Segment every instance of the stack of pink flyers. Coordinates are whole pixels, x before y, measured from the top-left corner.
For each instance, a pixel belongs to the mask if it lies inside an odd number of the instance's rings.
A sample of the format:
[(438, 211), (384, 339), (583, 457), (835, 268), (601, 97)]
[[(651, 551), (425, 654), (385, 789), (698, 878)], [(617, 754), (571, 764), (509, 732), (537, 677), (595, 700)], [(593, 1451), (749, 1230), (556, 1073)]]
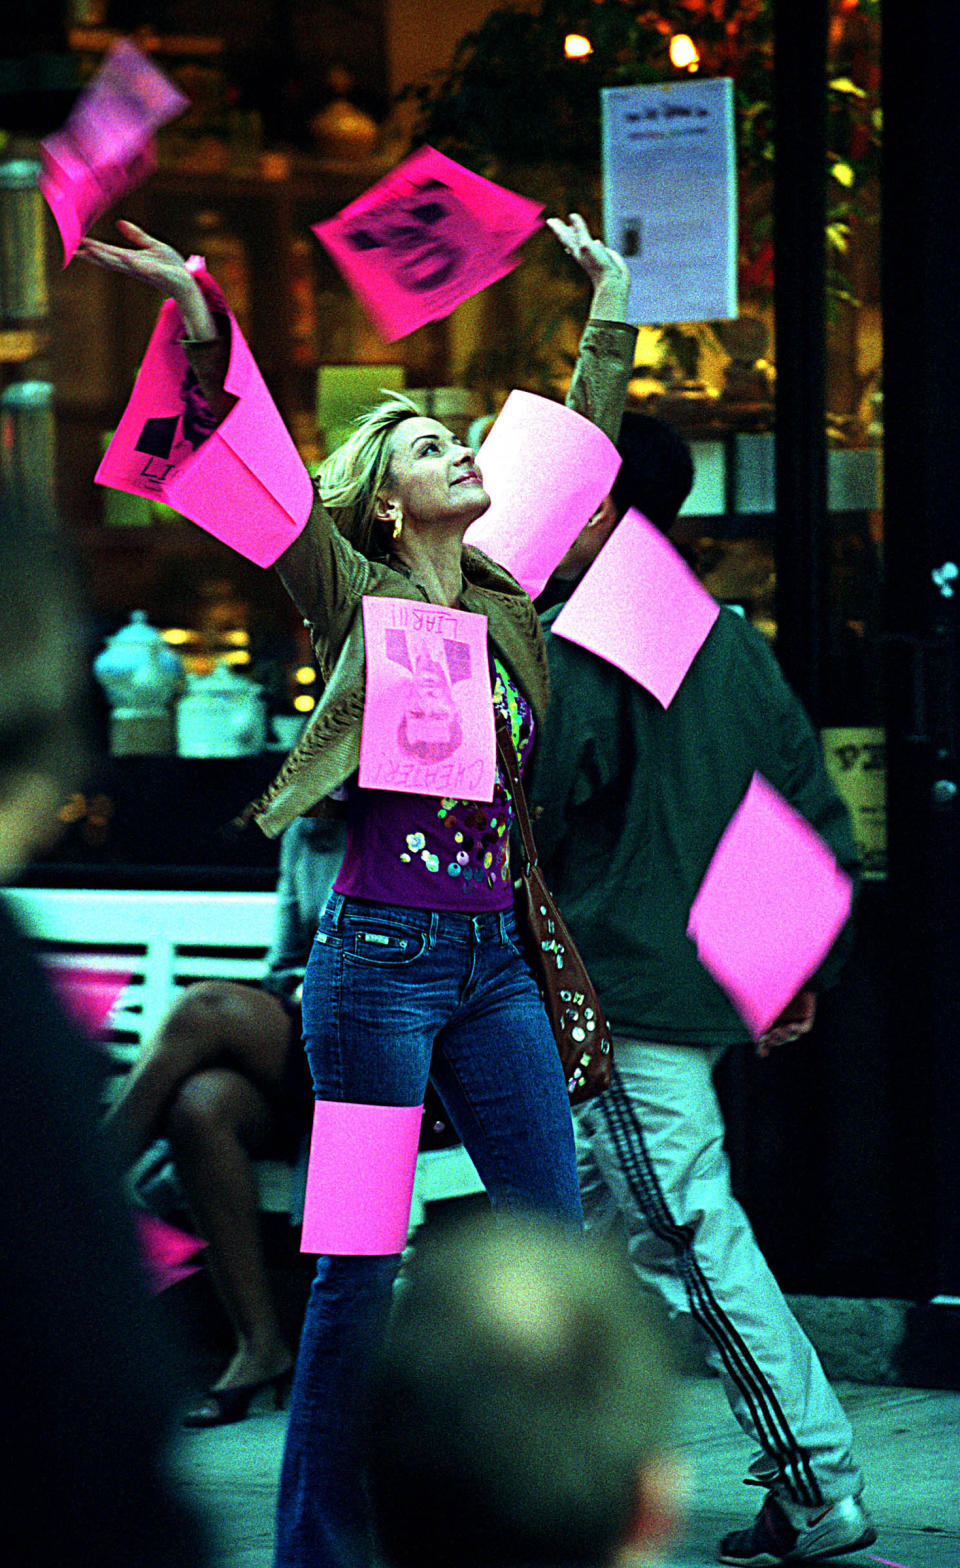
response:
[[(221, 423), (213, 429), (210, 413), (181, 343), (185, 328), (175, 304), (164, 302), (129, 402), (95, 477), (97, 482), (144, 497), (160, 499), (259, 566), (271, 565), (296, 538), (305, 524), (313, 502), (313, 483), (270, 395), (234, 317), (230, 317), (231, 347), (224, 388), (237, 400)], [(217, 309), (222, 307), (222, 296), (196, 257), (190, 262)]]

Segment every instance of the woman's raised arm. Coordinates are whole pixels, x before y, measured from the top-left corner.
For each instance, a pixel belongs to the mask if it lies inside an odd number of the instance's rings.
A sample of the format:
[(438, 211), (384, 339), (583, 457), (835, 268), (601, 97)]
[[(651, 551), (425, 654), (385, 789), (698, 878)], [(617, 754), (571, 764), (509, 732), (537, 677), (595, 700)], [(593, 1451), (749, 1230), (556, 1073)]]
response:
[[(125, 220), (116, 226), (129, 245), (121, 246), (84, 238), (77, 253), (96, 266), (138, 279), (174, 301), (184, 322), (187, 354), (217, 421), (222, 421), (236, 400), (223, 390), (230, 349), (228, 318), (215, 310), (180, 252)], [(300, 612), (321, 632), (335, 624), (344, 578), (351, 581), (367, 569), (364, 561), (336, 531), (323, 508), (317, 503), (307, 525), (274, 565)]]
[(548, 219), (547, 224), (562, 246), (590, 278), (594, 289), (588, 318), (616, 322), (625, 322), (630, 280), (628, 268), (622, 256), (591, 235), (581, 214), (571, 213), (568, 222), (555, 218)]
[(591, 235), (582, 217), (574, 212), (567, 223), (553, 218), (547, 223), (564, 248), (591, 279), (594, 294), (566, 399), (567, 406), (591, 420), (615, 442), (618, 434), (633, 365), (637, 329), (626, 322), (630, 277), (624, 258)]

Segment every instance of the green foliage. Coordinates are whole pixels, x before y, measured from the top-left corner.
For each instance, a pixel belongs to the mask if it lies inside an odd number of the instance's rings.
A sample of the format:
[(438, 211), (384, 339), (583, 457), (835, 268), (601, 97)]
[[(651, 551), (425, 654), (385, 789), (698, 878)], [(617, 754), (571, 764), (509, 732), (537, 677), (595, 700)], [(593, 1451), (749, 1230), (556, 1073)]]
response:
[[(692, 32), (700, 50), (702, 75), (732, 75), (743, 107), (742, 154), (763, 160), (769, 140), (768, 106), (772, 63), (770, 0), (744, 0), (719, 6), (705, 0), (663, 0), (654, 9), (625, 0), (545, 0), (535, 15), (506, 8), (493, 11), (478, 30), (463, 40), (446, 77), (413, 90), (421, 109), (418, 134), (482, 173), (494, 163), (534, 165), (548, 161), (599, 162), (599, 91), (600, 87), (677, 79), (667, 53), (672, 32)], [(594, 51), (584, 59), (566, 59), (562, 42), (569, 32), (588, 36)]]
[[(769, 201), (761, 197), (754, 212), (748, 200), (770, 184), (774, 162), (772, 0), (660, 0), (653, 6), (630, 0), (544, 0), (535, 14), (506, 7), (492, 11), (480, 28), (462, 41), (447, 75), (409, 90), (419, 109), (415, 140), (434, 144), (462, 163), (486, 175), (522, 167), (528, 193), (545, 199), (544, 185), (557, 185), (550, 169), (580, 170), (580, 179), (597, 189), (600, 153), (599, 91), (603, 87), (679, 79), (668, 55), (673, 33), (690, 33), (700, 53), (700, 75), (731, 77), (734, 81), (739, 173), (747, 203), (741, 225), (747, 263), (770, 235)], [(833, 59), (828, 94), (832, 224), (857, 218), (862, 187), (877, 169), (880, 135), (878, 86), (871, 80), (867, 28), (877, 29), (881, 0), (859, 0), (855, 13), (841, 0), (834, 0)], [(566, 59), (562, 43), (567, 33), (583, 33), (593, 44), (593, 53), (582, 59)], [(847, 185), (838, 184), (836, 170), (850, 171)], [(556, 211), (575, 204), (561, 200)]]
[[(433, 144), (466, 166), (519, 188), (554, 212), (580, 211), (594, 227), (599, 223), (600, 171), (600, 88), (680, 79), (669, 59), (671, 35), (689, 33), (700, 54), (699, 75), (733, 78), (740, 196), (740, 287), (745, 296), (757, 298), (772, 291), (772, 186), (775, 152), (773, 105), (773, 0), (543, 0), (535, 14), (505, 6), (492, 11), (478, 30), (464, 38), (446, 75), (407, 90), (419, 106), (414, 141)], [(844, 270), (860, 224), (874, 219), (881, 130), (878, 45), (881, 0), (832, 0), (830, 76), (827, 84), (828, 144), (827, 278), (830, 308), (856, 306)], [(568, 368), (556, 342), (563, 328), (526, 321), (514, 344), (511, 375), (503, 351), (482, 350), (467, 371), (479, 387), (521, 383), (544, 391), (556, 385)], [(688, 335), (662, 332), (663, 373), (692, 380), (706, 328)], [(566, 278), (565, 316), (582, 315), (584, 290), (570, 283), (565, 261), (547, 246), (527, 253), (562, 296)], [(563, 45), (568, 33), (585, 34), (594, 48), (586, 58), (566, 58)]]

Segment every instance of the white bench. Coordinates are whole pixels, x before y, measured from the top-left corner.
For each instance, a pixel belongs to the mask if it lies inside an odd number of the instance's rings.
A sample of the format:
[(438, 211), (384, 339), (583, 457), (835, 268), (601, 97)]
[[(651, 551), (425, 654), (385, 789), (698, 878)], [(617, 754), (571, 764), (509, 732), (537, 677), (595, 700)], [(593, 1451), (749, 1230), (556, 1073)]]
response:
[[(256, 981), (262, 977), (274, 927), (275, 901), (274, 893), (22, 888), (9, 890), (6, 896), (45, 960), (89, 968), (129, 971), (130, 978), (113, 1009), (104, 1042), (121, 1073), (134, 1063), (144, 1043), (152, 1039), (176, 998), (187, 986), (204, 979)], [(482, 1191), (482, 1184), (466, 1151), (461, 1146), (422, 1152), (418, 1160), (410, 1227), (421, 1222), (427, 1203)], [(281, 1211), (289, 1206), (291, 1169), (280, 1162), (260, 1161), (258, 1167), (263, 1208)]]

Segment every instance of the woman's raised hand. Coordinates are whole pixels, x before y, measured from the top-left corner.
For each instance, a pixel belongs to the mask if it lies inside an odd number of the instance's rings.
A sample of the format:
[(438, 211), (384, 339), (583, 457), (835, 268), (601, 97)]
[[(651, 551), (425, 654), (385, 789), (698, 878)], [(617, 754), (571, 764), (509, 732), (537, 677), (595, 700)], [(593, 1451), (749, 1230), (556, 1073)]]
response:
[(593, 286), (593, 297), (590, 316), (613, 320), (624, 320), (630, 282), (630, 277), (626, 263), (620, 254), (592, 236), (582, 216), (577, 213), (571, 213), (567, 222), (553, 217), (547, 220), (547, 224), (565, 250), (581, 267), (590, 279)]
[(153, 237), (131, 222), (119, 220), (116, 227), (123, 238), (129, 241), (129, 246), (113, 245), (86, 237), (81, 240), (77, 254), (99, 267), (138, 278), (174, 300), (183, 318), (187, 336), (201, 341), (217, 338), (216, 324), (204, 294), (181, 254), (171, 246)]

